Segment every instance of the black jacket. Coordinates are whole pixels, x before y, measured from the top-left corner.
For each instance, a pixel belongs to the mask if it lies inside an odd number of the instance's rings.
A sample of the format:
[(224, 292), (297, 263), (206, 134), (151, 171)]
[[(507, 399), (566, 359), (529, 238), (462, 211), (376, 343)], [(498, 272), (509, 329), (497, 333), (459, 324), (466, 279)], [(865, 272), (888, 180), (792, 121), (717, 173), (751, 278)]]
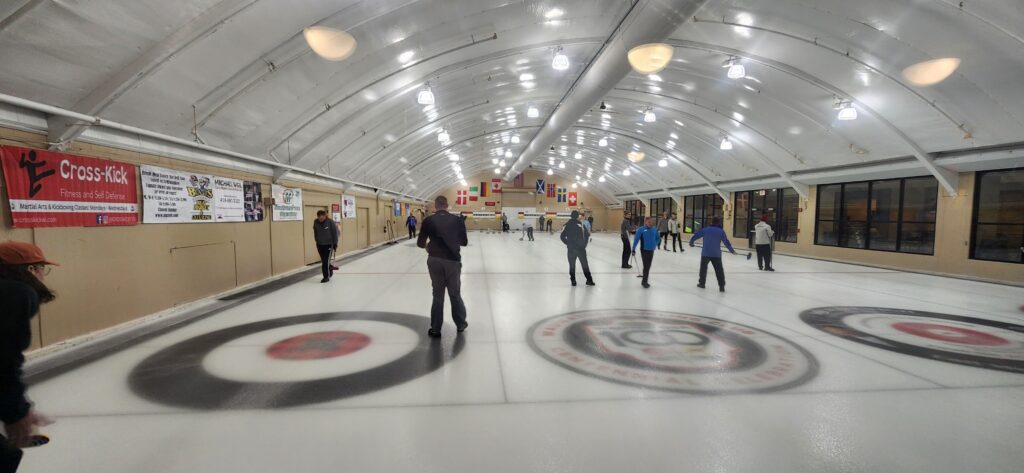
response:
[(339, 234), (339, 230), (336, 223), (329, 218), (320, 223), (319, 219), (313, 219), (313, 228), (315, 243), (323, 246), (328, 245), (334, 247), (338, 247)]
[(21, 379), (24, 360), (23, 351), (29, 347), (31, 342), (30, 320), (39, 310), (39, 295), (29, 286), (21, 282), (0, 280), (0, 421), (6, 424), (14, 423), (24, 418), (32, 407), (25, 397), (26, 388)]
[(421, 248), (426, 248), (430, 256), (456, 261), (461, 261), (460, 248), (468, 245), (466, 226), (463, 218), (452, 214), (446, 211), (439, 211), (425, 218), (422, 223), (417, 241), (417, 245)]
[(560, 237), (562, 242), (567, 245), (570, 249), (585, 249), (590, 239), (590, 232), (576, 219), (570, 219), (563, 228)]

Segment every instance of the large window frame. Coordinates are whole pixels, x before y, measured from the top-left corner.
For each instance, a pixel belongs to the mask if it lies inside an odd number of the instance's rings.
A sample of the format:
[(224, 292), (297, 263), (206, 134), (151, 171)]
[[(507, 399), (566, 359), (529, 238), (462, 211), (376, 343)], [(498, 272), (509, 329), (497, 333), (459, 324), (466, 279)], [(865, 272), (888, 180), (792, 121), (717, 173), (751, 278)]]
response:
[(690, 233), (694, 233), (700, 229), (710, 225), (712, 217), (717, 217), (721, 218), (725, 202), (719, 194), (705, 194), (699, 195), (685, 196), (683, 202), (683, 232), (690, 228)]
[[(817, 187), (815, 213), (814, 245), (921, 255), (934, 255), (937, 224), (938, 184), (933, 176), (851, 182), (821, 185)], [(908, 198), (907, 185), (911, 181), (922, 181), (934, 189), (935, 194), (933, 206), (921, 213), (933, 218), (906, 218), (905, 207)], [(877, 218), (883, 213), (877, 211), (878, 196), (875, 191), (875, 186), (888, 185), (899, 183), (895, 220)], [(925, 240), (930, 242), (929, 252), (909, 250), (909, 248), (921, 249), (923, 245), (915, 247), (905, 235), (905, 229), (913, 226), (925, 228), (930, 227), (930, 239), (928, 232), (924, 232)], [(896, 239), (892, 249), (872, 246), (873, 230), (895, 224), (895, 231), (890, 234)], [(823, 197), (825, 191), (833, 192), (838, 186), (838, 193), (833, 203), (831, 218), (822, 219)], [(822, 224), (830, 224), (835, 235), (835, 243), (822, 243)], [(866, 199), (849, 200), (848, 195), (853, 192), (863, 193), (866, 185)], [(848, 212), (852, 209), (864, 211), (864, 218), (851, 219)], [(848, 187), (854, 187), (853, 191), (848, 192)], [(857, 204), (865, 204), (862, 210)]]
[(645, 214), (646, 206), (642, 200), (637, 199), (635, 200), (628, 200), (624, 202), (624, 212), (631, 214), (630, 222), (634, 227), (638, 227), (643, 221)]
[[(760, 216), (767, 211), (771, 215), (775, 215), (769, 221), (775, 233), (775, 240), (781, 242), (796, 243), (799, 229), (799, 196), (795, 189), (789, 188), (776, 188), (735, 192), (734, 197), (734, 203), (733, 238), (749, 239), (754, 226), (760, 221)], [(794, 204), (790, 209), (786, 207), (787, 195)], [(790, 219), (797, 224), (790, 233)], [(760, 200), (760, 207), (754, 206)]]
[[(984, 176), (989, 174), (1010, 173), (1019, 173), (1024, 172), (1021, 168), (1012, 168), (1008, 169), (1003, 169), (977, 172), (975, 177), (974, 200), (972, 206), (971, 233), (969, 259), (1013, 264), (1024, 264), (1024, 223), (1005, 223), (998, 221), (981, 220), (980, 215), (980, 211), (982, 192), (982, 185)], [(1003, 259), (999, 259), (979, 257), (976, 253), (978, 248), (978, 230), (981, 225), (987, 226), (1010, 227), (1022, 227), (1020, 245), (1021, 251), (1016, 254), (1018, 261)]]
[(654, 198), (649, 200), (651, 212), (651, 216), (655, 217), (660, 220), (663, 214), (667, 212), (671, 215), (677, 213), (677, 205), (675, 200), (669, 196), (664, 198)]

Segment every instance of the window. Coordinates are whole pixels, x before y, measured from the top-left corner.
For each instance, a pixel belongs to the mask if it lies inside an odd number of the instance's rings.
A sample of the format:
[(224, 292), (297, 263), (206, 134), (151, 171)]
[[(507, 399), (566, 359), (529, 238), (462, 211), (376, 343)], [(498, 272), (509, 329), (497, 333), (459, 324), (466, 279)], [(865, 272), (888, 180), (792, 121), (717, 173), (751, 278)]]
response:
[(818, 187), (818, 202), (816, 219), (815, 244), (829, 246), (922, 254), (933, 254), (938, 187), (937, 181), (931, 177), (912, 178), (824, 185)]
[(785, 189), (770, 189), (739, 192), (735, 194), (735, 208), (733, 233), (735, 238), (749, 239), (754, 227), (760, 220), (762, 214), (768, 215), (770, 224), (775, 232), (775, 241), (796, 242), (797, 236), (799, 205), (799, 196), (793, 188)]
[(1007, 170), (983, 172), (977, 173), (973, 217), (971, 255), (971, 259), (1018, 263), (1024, 263), (1024, 168)]
[(684, 217), (683, 221), (684, 225), (684, 232), (693, 233), (711, 224), (711, 219), (716, 216), (721, 218), (724, 201), (721, 197), (716, 194), (707, 194), (705, 195), (688, 196), (684, 198)]
[(651, 216), (657, 217), (660, 221), (664, 213), (672, 214), (676, 213), (676, 204), (673, 198), (668, 197), (664, 198), (652, 199), (650, 201)]
[(630, 200), (624, 202), (624, 208), (625, 212), (630, 213), (631, 217), (630, 221), (633, 226), (637, 227), (641, 225), (645, 214), (645, 204), (640, 200)]

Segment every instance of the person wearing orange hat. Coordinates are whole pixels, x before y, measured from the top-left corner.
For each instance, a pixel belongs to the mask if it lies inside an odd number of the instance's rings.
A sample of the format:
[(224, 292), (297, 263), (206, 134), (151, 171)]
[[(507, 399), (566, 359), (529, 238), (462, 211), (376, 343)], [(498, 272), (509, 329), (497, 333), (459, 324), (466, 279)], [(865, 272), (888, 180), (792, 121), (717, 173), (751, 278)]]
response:
[(0, 242), (0, 319), (0, 419), (3, 423), (5, 436), (0, 434), (0, 472), (15, 472), (22, 457), (20, 448), (31, 444), (37, 426), (50, 423), (45, 417), (35, 411), (25, 395), (26, 388), (21, 378), (24, 359), (23, 351), (29, 347), (31, 342), (30, 320), (37, 314), (40, 304), (54, 300), (55, 295), (44, 283), (46, 275), (55, 263), (48, 261), (39, 247), (28, 242)]

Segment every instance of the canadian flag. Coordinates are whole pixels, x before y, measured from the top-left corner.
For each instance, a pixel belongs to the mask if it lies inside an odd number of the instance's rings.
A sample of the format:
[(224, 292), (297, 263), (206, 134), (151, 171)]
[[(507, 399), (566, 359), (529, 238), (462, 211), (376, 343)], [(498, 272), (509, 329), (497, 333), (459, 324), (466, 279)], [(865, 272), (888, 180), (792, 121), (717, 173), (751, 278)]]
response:
[(568, 195), (568, 204), (571, 208), (577, 205), (577, 192), (569, 192)]
[(456, 205), (467, 205), (468, 201), (468, 192), (465, 190), (458, 190), (457, 192)]

